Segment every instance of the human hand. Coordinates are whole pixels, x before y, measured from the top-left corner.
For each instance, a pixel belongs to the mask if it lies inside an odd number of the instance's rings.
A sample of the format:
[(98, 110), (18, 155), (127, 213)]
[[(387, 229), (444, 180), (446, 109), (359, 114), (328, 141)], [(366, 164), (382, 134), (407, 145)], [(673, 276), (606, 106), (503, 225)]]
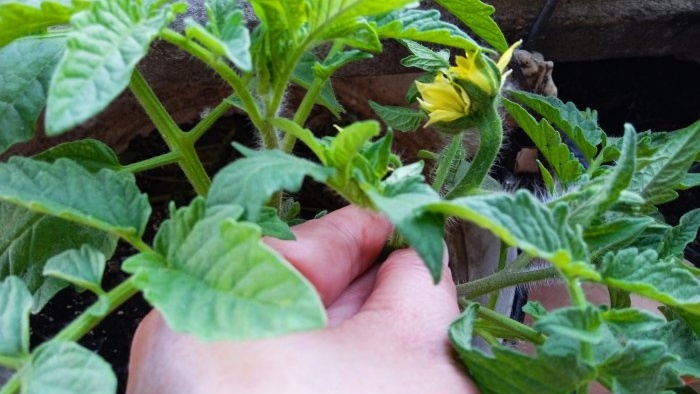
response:
[(133, 340), (127, 392), (132, 394), (151, 393), (335, 393), (478, 393), (476, 387), (454, 360), (447, 337), (448, 325), (459, 315), (454, 284), (446, 264), (440, 284), (434, 285), (426, 268), (414, 251), (406, 249), (393, 252), (381, 266), (373, 265), (391, 231), (391, 226), (385, 219), (354, 207), (346, 207), (324, 217), (295, 227), (296, 241), (266, 240), (267, 244), (274, 248), (314, 284), (327, 308), (330, 327), (322, 330), (291, 334), (273, 339), (242, 342), (223, 342), (205, 343), (187, 334), (172, 332), (157, 311), (152, 311), (141, 323)]

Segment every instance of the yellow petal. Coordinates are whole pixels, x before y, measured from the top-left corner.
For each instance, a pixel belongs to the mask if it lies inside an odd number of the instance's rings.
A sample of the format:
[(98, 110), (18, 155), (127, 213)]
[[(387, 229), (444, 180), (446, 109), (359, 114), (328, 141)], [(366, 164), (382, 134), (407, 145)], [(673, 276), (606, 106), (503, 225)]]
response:
[(522, 44), (522, 40), (519, 40), (516, 42), (507, 49), (502, 55), (498, 61), (497, 64), (498, 69), (503, 73), (504, 71), (511, 59), (515, 49)]

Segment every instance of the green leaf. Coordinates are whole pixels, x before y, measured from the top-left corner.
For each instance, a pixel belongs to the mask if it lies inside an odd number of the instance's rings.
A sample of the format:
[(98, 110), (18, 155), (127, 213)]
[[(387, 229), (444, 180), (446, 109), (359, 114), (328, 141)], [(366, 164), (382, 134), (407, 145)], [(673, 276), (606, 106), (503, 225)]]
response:
[(540, 160), (537, 160), (538, 167), (542, 176), (543, 182), (548, 193), (554, 194), (556, 190), (554, 179), (549, 171), (543, 164)]
[[(23, 358), (29, 354), (29, 336), (30, 332), (29, 323), (29, 315), (32, 305), (32, 297), (24, 282), (19, 278), (15, 276), (10, 276), (0, 283), (0, 359), (5, 358)], [(0, 361), (0, 365), (4, 364)]]
[(392, 173), (382, 184), (383, 190), (367, 190), (367, 195), (380, 212), (384, 213), (394, 225), (398, 231), (416, 251), (430, 271), (435, 283), (439, 282), (442, 271), (442, 261), (444, 250), (443, 240), (444, 236), (444, 217), (438, 213), (426, 212), (422, 209), (425, 205), (439, 200), (437, 193), (428, 185), (424, 181), (422, 174), (423, 162), (418, 162), (411, 165), (399, 168)]
[(298, 191), (306, 175), (319, 182), (323, 182), (332, 174), (332, 170), (307, 160), (290, 155), (277, 150), (254, 151), (238, 144), (233, 145), (246, 156), (233, 162), (218, 172), (214, 178), (207, 199), (207, 205), (211, 207), (220, 204), (237, 204), (245, 207), (247, 220), (256, 221), (260, 213), (260, 209), (274, 193), (283, 190), (294, 192)]
[(547, 160), (556, 173), (560, 181), (565, 185), (571, 185), (579, 176), (585, 172), (585, 168), (571, 152), (566, 144), (563, 143), (560, 134), (544, 119), (538, 123), (528, 112), (519, 105), (504, 98), (503, 104), (509, 113), (517, 122), (535, 144), (539, 150)]
[(146, 195), (139, 192), (132, 175), (104, 169), (94, 174), (89, 172), (78, 164), (67, 159), (58, 159), (53, 164), (22, 157), (13, 157), (6, 163), (0, 163), (0, 199), (22, 206), (38, 213), (49, 214), (70, 220), (125, 237), (142, 236), (151, 210)]
[(79, 9), (83, 8), (83, 2), (74, 2), (79, 5), (75, 9), (70, 2), (59, 0), (51, 0), (49, 1), (4, 1), (0, 2), (0, 47), (4, 46), (16, 39), (25, 36), (44, 33), (48, 27), (58, 25), (67, 24), (72, 14)]
[(554, 208), (549, 208), (527, 191), (521, 190), (514, 195), (502, 193), (495, 193), (488, 195), (458, 198), (453, 200), (436, 202), (425, 207), (427, 211), (438, 212), (460, 218), (472, 222), (481, 227), (488, 229), (510, 246), (515, 246), (532, 256), (541, 258), (551, 262), (568, 278), (585, 278), (596, 280), (601, 278), (590, 263), (586, 247), (580, 230), (574, 228), (567, 223), (567, 206), (558, 203)]
[(598, 371), (601, 376), (612, 381), (612, 391), (616, 394), (657, 394), (667, 388), (681, 386), (682, 382), (672, 369), (670, 364), (677, 360), (674, 356), (668, 353), (665, 345), (658, 341), (651, 341), (629, 340), (622, 349), (613, 354), (598, 367)]
[(296, 240), (295, 236), (291, 230), (290, 226), (279, 217), (277, 213), (277, 210), (271, 207), (263, 207), (257, 223), (261, 228), (263, 236), (271, 236), (283, 240)]
[(93, 352), (73, 342), (59, 342), (51, 341), (40, 346), (33, 353), (28, 366), (20, 371), (21, 377), (22, 393), (31, 394), (61, 393), (82, 394), (114, 394), (117, 389), (117, 379), (109, 364)]
[(421, 69), (431, 73), (436, 73), (442, 69), (450, 68), (449, 60), (450, 56), (449, 51), (443, 50), (436, 52), (416, 42), (409, 40), (403, 40), (403, 42), (412, 55), (401, 60), (401, 64), (406, 67), (413, 67)]
[(331, 141), (330, 146), (326, 154), (326, 158), (330, 166), (336, 168), (337, 172), (330, 180), (329, 185), (342, 191), (350, 181), (352, 173), (354, 161), (368, 141), (380, 133), (380, 128), (378, 122), (373, 120), (356, 122), (344, 128), (340, 128), (337, 135)]
[(157, 253), (139, 254), (125, 261), (122, 268), (135, 275), (135, 283), (143, 292), (146, 299), (159, 309), (171, 327), (177, 331), (189, 332), (205, 340), (244, 339), (262, 338), (294, 331), (318, 328), (325, 324), (325, 313), (321, 300), (311, 284), (288, 263), (262, 242), (260, 228), (254, 224), (236, 222), (228, 215), (204, 216), (204, 202), (197, 198), (190, 207), (179, 209), (168, 226), (168, 233), (158, 234), (158, 250), (167, 250), (167, 257)]
[(323, 165), (328, 165), (329, 161), (327, 157), (327, 152), (328, 148), (318, 139), (314, 135), (309, 129), (306, 129), (289, 119), (285, 118), (271, 118), (269, 121), (272, 126), (292, 135), (304, 143), (316, 156)]
[(372, 54), (354, 49), (352, 50), (342, 51), (336, 52), (329, 56), (321, 62), (316, 62), (313, 66), (313, 71), (316, 76), (325, 80), (332, 76), (337, 70), (352, 62), (371, 58)]
[(44, 275), (52, 276), (71, 283), (79, 287), (87, 289), (100, 296), (104, 291), (101, 286), (102, 278), (106, 262), (105, 256), (100, 251), (95, 249), (88, 245), (84, 245), (79, 249), (71, 249), (56, 255), (49, 259), (46, 264), (43, 271)]
[(584, 111), (579, 111), (574, 104), (570, 102), (566, 104), (554, 97), (548, 97), (522, 91), (511, 91), (510, 95), (530, 108), (535, 111), (554, 124), (567, 135), (567, 136), (581, 151), (589, 162), (592, 161), (597, 151), (597, 146), (602, 143), (605, 146), (605, 134), (600, 128), (597, 123), (597, 112), (588, 110)]
[(361, 152), (362, 156), (366, 159), (369, 165), (369, 171), (370, 171), (374, 181), (379, 182), (384, 178), (391, 168), (400, 167), (401, 165), (400, 159), (396, 155), (392, 153), (393, 131), (388, 129), (383, 137), (373, 142), (366, 145)]
[(388, 126), (396, 130), (403, 132), (413, 132), (417, 130), (420, 125), (427, 117), (424, 112), (410, 108), (394, 106), (383, 106), (369, 99), (369, 104), (372, 109), (381, 119)]
[(597, 310), (592, 305), (588, 305), (583, 309), (572, 307), (557, 309), (543, 316), (540, 316), (533, 326), (533, 328), (547, 335), (559, 335), (579, 341), (595, 344), (600, 343), (603, 338), (601, 334), (598, 330), (601, 324), (601, 319)]
[(66, 250), (80, 248), (82, 244), (89, 245), (101, 251), (104, 255), (111, 256), (116, 247), (117, 237), (80, 224), (49, 215), (42, 215), (16, 205), (0, 201), (0, 222), (4, 224), (3, 230), (0, 234), (0, 279), (12, 275), (20, 277), (27, 285), (34, 298), (33, 312), (37, 312), (60, 290), (68, 285), (65, 281), (41, 275), (44, 267), (49, 258)]
[(690, 326), (676, 313), (665, 311), (671, 320), (664, 324), (657, 327), (653, 330), (649, 330), (643, 333), (639, 336), (643, 339), (657, 340), (663, 342), (668, 348), (668, 352), (680, 358), (676, 362), (672, 363), (672, 367), (676, 372), (682, 376), (687, 376), (700, 377), (700, 339)]
[(587, 226), (583, 232), (583, 236), (590, 252), (596, 255), (613, 247), (618, 248), (630, 243), (656, 220), (648, 217), (624, 217), (622, 218), (613, 220), (600, 225), (595, 225)]
[(65, 143), (55, 146), (33, 157), (32, 158), (52, 163), (61, 158), (66, 158), (70, 159), (89, 171), (95, 173), (104, 168), (106, 168), (117, 171), (122, 167), (115, 152), (107, 145), (97, 140), (91, 139), (85, 139)]
[(439, 11), (433, 10), (406, 9), (387, 14), (375, 19), (372, 24), (381, 38), (387, 38), (409, 40), (427, 42), (469, 50), (475, 50), (481, 47), (475, 41), (455, 25), (441, 20)]
[(647, 250), (640, 252), (635, 248), (626, 248), (613, 255), (612, 251), (603, 257), (600, 270), (604, 282), (610, 286), (618, 288), (656, 300), (665, 304), (679, 307), (695, 313), (700, 313), (700, 281), (686, 269), (680, 266), (674, 261), (659, 260), (655, 250)]
[[(314, 81), (314, 79), (318, 77), (315, 68), (321, 61), (313, 54), (307, 52), (297, 64), (293, 71), (291, 79), (292, 82), (306, 89), (310, 88)], [(337, 100), (330, 81), (325, 81), (317, 98), (317, 103), (325, 107), (337, 118), (346, 111)]]
[(636, 138), (634, 129), (626, 125), (622, 148), (620, 157), (616, 164), (610, 172), (602, 177), (602, 184), (598, 185), (593, 184), (589, 186), (594, 190), (588, 192), (592, 195), (575, 209), (571, 216), (572, 222), (585, 226), (598, 218), (620, 199), (620, 195), (629, 185), (635, 172), (636, 154)]
[(630, 190), (638, 193), (647, 200), (647, 203), (656, 205), (677, 198), (677, 193), (673, 190), (681, 188), (681, 183), (688, 169), (693, 162), (700, 149), (700, 145), (696, 142), (700, 140), (700, 120), (684, 129), (667, 134), (668, 140), (657, 149), (643, 164), (639, 164), (631, 183)]
[(605, 323), (609, 327), (617, 334), (621, 334), (626, 338), (639, 338), (640, 334), (651, 332), (658, 329), (663, 326), (666, 322), (662, 317), (645, 310), (627, 307), (622, 309), (612, 309), (600, 312), (600, 317)]
[(508, 45), (503, 34), (498, 26), (491, 16), (496, 10), (493, 6), (486, 4), (479, 0), (437, 0), (436, 2), (461, 21), (485, 41), (500, 52), (504, 52), (508, 49)]
[(171, 5), (166, 5), (153, 10), (139, 2), (127, 0), (95, 0), (90, 9), (75, 15), (71, 20), (74, 31), (69, 34), (66, 50), (53, 76), (48, 95), (46, 114), (46, 131), (48, 135), (58, 135), (78, 125), (101, 111), (127, 87), (136, 64), (146, 55), (151, 42), (163, 27), (167, 26), (174, 16)]
[(186, 36), (197, 40), (216, 54), (227, 58), (242, 70), (247, 72), (252, 69), (252, 61), (250, 51), (250, 35), (246, 25), (246, 19), (238, 1), (220, 0), (207, 0), (205, 4), (209, 18), (206, 28), (191, 20), (187, 20), (185, 30)]
[(700, 186), (700, 173), (686, 173), (680, 183), (679, 188), (681, 190), (686, 190), (695, 187)]
[(308, 7), (308, 21), (309, 33), (319, 42), (334, 40), (338, 40), (354, 47), (369, 51), (381, 51), (381, 46), (375, 28), (366, 22), (366, 18), (376, 15), (392, 12), (409, 4), (412, 0), (392, 0), (378, 1), (356, 0), (310, 0)]
[(662, 259), (668, 256), (674, 256), (679, 258), (683, 257), (685, 247), (690, 243), (694, 241), (698, 232), (700, 225), (700, 207), (686, 213), (681, 217), (679, 225), (673, 228), (665, 234), (658, 249), (659, 255)]
[(531, 316), (534, 321), (538, 320), (542, 317), (546, 316), (548, 312), (540, 302), (536, 301), (528, 301), (522, 308), (523, 312)]
[(549, 353), (542, 348), (538, 348), (537, 357), (531, 357), (520, 353), (510, 347), (496, 346), (491, 347), (492, 356), (487, 355), (472, 345), (472, 335), (473, 327), (476, 317), (477, 304), (471, 304), (463, 314), (450, 326), (449, 334), (452, 344), (456, 349), (460, 358), (469, 372), (470, 377), (478, 384), (480, 392), (486, 394), (498, 394), (502, 393), (525, 394), (535, 393), (542, 394), (559, 394), (571, 392), (585, 382), (592, 380), (595, 376), (594, 368), (573, 355), (558, 355)]
[[(46, 103), (46, 93), (52, 73), (63, 52), (65, 41), (63, 37), (33, 37), (14, 41), (0, 50), (0, 105), (0, 154), (14, 144), (30, 140), (34, 135), (37, 121)], [(0, 4), (0, 13), (8, 6)]]

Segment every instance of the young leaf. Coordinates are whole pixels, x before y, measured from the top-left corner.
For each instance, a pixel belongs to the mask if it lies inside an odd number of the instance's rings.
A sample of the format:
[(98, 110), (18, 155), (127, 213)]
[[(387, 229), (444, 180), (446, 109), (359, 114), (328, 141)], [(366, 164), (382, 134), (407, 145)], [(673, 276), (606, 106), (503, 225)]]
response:
[(427, 118), (426, 114), (422, 111), (415, 110), (410, 108), (394, 106), (383, 106), (371, 100), (370, 99), (369, 104), (372, 109), (381, 119), (388, 126), (396, 130), (404, 132), (412, 132), (416, 131), (422, 122)]
[(694, 241), (700, 225), (700, 207), (688, 212), (681, 217), (679, 225), (673, 228), (665, 234), (662, 240), (658, 251), (661, 258), (672, 256), (682, 258), (686, 245)]
[(619, 200), (621, 194), (629, 185), (635, 171), (636, 155), (636, 141), (634, 129), (626, 125), (621, 154), (620, 158), (610, 173), (605, 175), (603, 183), (598, 187), (591, 185), (594, 189), (590, 198), (586, 199), (583, 203), (577, 207), (571, 215), (572, 222), (585, 226), (598, 218), (610, 207)]
[[(0, 48), (18, 38), (30, 35), (44, 33), (48, 27), (58, 25), (67, 24), (72, 14), (84, 6), (84, 2), (74, 2), (73, 6), (70, 2), (63, 0), (50, 0), (46, 1), (37, 0), (29, 2), (27, 1), (22, 2), (18, 1), (4, 1), (0, 2)], [(29, 60), (30, 56), (24, 59)]]
[(548, 193), (553, 194), (555, 193), (555, 184), (554, 179), (550, 172), (543, 164), (540, 160), (537, 160), (538, 167), (544, 184), (546, 189)]
[(548, 314), (548, 312), (540, 302), (536, 301), (529, 301), (522, 307), (522, 311), (532, 317), (533, 320), (536, 321)]
[(336, 173), (331, 180), (331, 186), (341, 190), (350, 182), (353, 166), (353, 162), (367, 142), (380, 133), (380, 128), (378, 122), (371, 120), (365, 121), (357, 122), (339, 130), (337, 135), (332, 140), (326, 156), (329, 165), (337, 169)]
[(168, 234), (158, 234), (159, 250), (167, 250), (167, 257), (157, 253), (138, 254), (124, 262), (123, 268), (135, 275), (136, 284), (141, 288), (147, 300), (160, 310), (173, 330), (189, 332), (205, 340), (243, 339), (262, 338), (294, 331), (322, 327), (325, 323), (324, 308), (318, 295), (311, 284), (275, 252), (262, 243), (260, 228), (250, 223), (236, 222), (226, 215), (205, 216), (193, 224), (195, 218), (202, 215), (204, 204), (202, 200), (195, 200), (192, 206), (178, 210), (169, 227)]
[(150, 207), (146, 194), (141, 194), (136, 185), (133, 176), (104, 169), (94, 174), (89, 172), (78, 164), (66, 159), (58, 159), (53, 164), (22, 157), (13, 157), (6, 163), (0, 163), (0, 199), (25, 207), (35, 212), (49, 214), (70, 220), (122, 236), (138, 236), (142, 235), (150, 213)]
[[(46, 103), (46, 93), (52, 73), (63, 52), (65, 41), (64, 37), (33, 37), (14, 41), (0, 50), (0, 106), (0, 154), (14, 144), (30, 140), (34, 134), (37, 120)], [(8, 6), (0, 4), (0, 11)]]
[(61, 158), (68, 158), (77, 163), (90, 172), (95, 173), (102, 169), (106, 168), (116, 171), (122, 168), (115, 152), (107, 145), (97, 140), (91, 139), (85, 139), (65, 143), (55, 146), (33, 157), (35, 159), (52, 163)]
[(437, 212), (457, 217), (474, 223), (481, 227), (488, 229), (510, 246), (516, 246), (532, 256), (539, 257), (551, 262), (568, 278), (585, 278), (596, 280), (601, 278), (590, 263), (586, 247), (580, 231), (569, 225), (566, 219), (568, 209), (562, 204), (558, 204), (552, 209), (548, 208), (527, 191), (520, 190), (514, 195), (495, 193), (489, 195), (466, 197), (432, 203), (424, 208), (426, 211)]
[(327, 154), (328, 149), (322, 142), (318, 140), (310, 130), (306, 129), (289, 119), (285, 118), (273, 118), (269, 120), (270, 124), (286, 133), (289, 133), (304, 143), (316, 156), (321, 163), (328, 166), (329, 160)]
[(53, 76), (48, 95), (46, 115), (46, 132), (50, 135), (57, 135), (67, 131), (100, 112), (128, 86), (135, 65), (145, 56), (151, 42), (156, 36), (173, 18), (172, 6), (168, 4), (153, 10), (145, 3), (126, 0), (95, 0), (90, 9), (75, 15), (70, 22), (76, 30), (69, 34), (66, 51)]
[(23, 281), (17, 277), (10, 276), (0, 283), (0, 358), (22, 358), (29, 354), (29, 315), (32, 305), (32, 297)]
[(486, 4), (479, 0), (436, 0), (436, 2), (461, 21), (480, 37), (500, 52), (504, 52), (508, 49), (508, 45), (503, 34), (498, 26), (491, 17), (495, 10), (493, 6)]
[(650, 204), (656, 205), (676, 198), (677, 194), (674, 190), (679, 188), (684, 176), (700, 150), (700, 145), (696, 142), (700, 140), (700, 120), (684, 129), (668, 133), (668, 141), (662, 145), (645, 161), (645, 165), (639, 165), (631, 183), (630, 190), (638, 193)]
[(442, 69), (450, 68), (449, 60), (450, 56), (449, 51), (443, 50), (436, 52), (416, 42), (409, 40), (401, 40), (403, 42), (412, 54), (412, 55), (401, 60), (401, 64), (406, 67), (413, 67), (421, 69), (431, 73), (435, 73)]
[(469, 50), (474, 50), (481, 47), (474, 40), (456, 26), (441, 20), (439, 11), (433, 10), (406, 9), (384, 15), (375, 19), (372, 23), (380, 38), (400, 39), (427, 42)]
[(595, 255), (614, 247), (619, 248), (631, 242), (648, 227), (656, 221), (648, 217), (624, 217), (622, 218), (613, 220), (603, 224), (587, 226), (583, 232), (583, 236), (590, 252)]
[(296, 239), (289, 225), (280, 218), (275, 208), (269, 207), (263, 207), (260, 212), (260, 216), (257, 223), (261, 228), (262, 234), (265, 236), (269, 236), (284, 240), (294, 240)]
[(84, 288), (98, 295), (105, 293), (101, 288), (102, 277), (106, 262), (105, 256), (100, 251), (93, 248), (88, 245), (84, 245), (79, 249), (71, 249), (56, 255), (49, 259), (46, 264), (43, 271), (44, 275), (52, 276), (71, 283), (79, 287)]
[(532, 393), (545, 394), (558, 394), (571, 392), (585, 382), (591, 381), (595, 376), (594, 368), (573, 355), (563, 355), (551, 354), (542, 348), (538, 349), (537, 357), (531, 357), (518, 352), (511, 348), (502, 346), (491, 346), (492, 355), (488, 356), (472, 345), (472, 335), (474, 323), (476, 319), (476, 311), (479, 305), (471, 304), (463, 314), (450, 326), (449, 333), (450, 339), (464, 365), (468, 370), (470, 375), (478, 385), (481, 392), (485, 394), (497, 394), (501, 393), (526, 394)]
[(325, 80), (329, 78), (338, 70), (342, 67), (352, 62), (372, 58), (371, 54), (359, 50), (353, 49), (354, 50), (340, 51), (329, 56), (321, 62), (315, 62), (313, 69), (315, 75)]
[(28, 366), (20, 371), (21, 377), (22, 393), (33, 394), (58, 393), (87, 394), (114, 394), (117, 389), (117, 379), (109, 364), (93, 352), (73, 342), (60, 342), (50, 341), (40, 346), (33, 352)]
[(539, 317), (533, 326), (533, 328), (547, 335), (558, 335), (580, 341), (595, 344), (599, 343), (604, 339), (598, 329), (601, 324), (601, 320), (598, 310), (588, 304), (584, 309), (571, 307), (558, 309)]
[(636, 248), (626, 248), (614, 254), (611, 252), (605, 255), (601, 263), (600, 271), (604, 282), (610, 286), (618, 288), (656, 300), (665, 304), (679, 307), (695, 313), (700, 313), (700, 281), (687, 270), (673, 261), (659, 261), (655, 250), (646, 250), (640, 253)]
[(251, 70), (252, 64), (250, 49), (250, 36), (246, 24), (245, 17), (238, 1), (220, 0), (207, 0), (205, 4), (208, 12), (209, 20), (206, 28), (191, 20), (186, 21), (185, 33), (187, 37), (194, 38), (218, 55), (226, 57), (242, 70), (247, 72)]
[(579, 111), (574, 104), (569, 102), (565, 104), (555, 97), (547, 97), (531, 93), (520, 91), (511, 91), (510, 95), (544, 117), (554, 124), (567, 135), (572, 142), (579, 148), (589, 162), (592, 161), (596, 154), (598, 145), (601, 144), (605, 145), (605, 135), (598, 125), (596, 112), (588, 110), (584, 111)]
[[(314, 54), (308, 53), (303, 56), (294, 69), (292, 74), (291, 81), (296, 84), (305, 88), (309, 89), (313, 83), (314, 79), (318, 77), (315, 68), (320, 61)], [(323, 106), (331, 112), (336, 118), (340, 118), (340, 114), (345, 112), (344, 108), (337, 100), (330, 81), (326, 81), (322, 87), (317, 99), (317, 103)]]
[(435, 283), (439, 282), (442, 271), (442, 262), (444, 251), (444, 216), (438, 213), (426, 212), (422, 209), (425, 205), (439, 200), (438, 194), (428, 185), (424, 181), (422, 174), (422, 161), (397, 169), (383, 182), (381, 191), (370, 189), (366, 192), (373, 204), (390, 219), (398, 231), (416, 251), (430, 271)]
[(319, 182), (325, 181), (332, 173), (332, 169), (326, 168), (310, 161), (275, 150), (255, 151), (235, 143), (236, 148), (246, 156), (233, 162), (217, 173), (213, 180), (207, 199), (207, 206), (211, 207), (220, 204), (237, 204), (243, 206), (246, 210), (246, 218), (251, 221), (257, 221), (260, 209), (275, 192), (285, 190), (292, 192), (298, 191), (306, 175)]
[(544, 119), (538, 123), (528, 112), (519, 105), (504, 98), (503, 104), (509, 113), (532, 140), (543, 155), (555, 171), (560, 181), (565, 185), (572, 184), (585, 170), (581, 163), (574, 156), (566, 145), (562, 142), (560, 134)]
[(687, 376), (700, 377), (700, 338), (692, 329), (678, 314), (667, 310), (666, 314), (670, 317), (670, 321), (651, 330), (642, 333), (637, 338), (644, 339), (657, 340), (663, 342), (668, 348), (668, 352), (680, 358), (670, 366), (681, 376)]

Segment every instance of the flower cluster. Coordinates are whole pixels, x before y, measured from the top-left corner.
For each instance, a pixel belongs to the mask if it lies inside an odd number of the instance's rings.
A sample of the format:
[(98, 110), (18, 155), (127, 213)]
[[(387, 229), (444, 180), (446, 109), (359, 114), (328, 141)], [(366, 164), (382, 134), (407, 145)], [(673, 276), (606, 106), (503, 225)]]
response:
[(504, 52), (496, 64), (478, 49), (473, 51), (466, 51), (464, 56), (456, 56), (456, 66), (439, 72), (432, 83), (415, 82), (421, 96), (418, 100), (421, 106), (429, 115), (429, 120), (425, 126), (441, 122), (450, 122), (466, 118), (478, 113), (481, 108), (490, 108), (493, 101), (498, 94), (506, 77), (510, 73), (505, 70), (516, 48), (520, 45), (521, 41), (518, 41)]

